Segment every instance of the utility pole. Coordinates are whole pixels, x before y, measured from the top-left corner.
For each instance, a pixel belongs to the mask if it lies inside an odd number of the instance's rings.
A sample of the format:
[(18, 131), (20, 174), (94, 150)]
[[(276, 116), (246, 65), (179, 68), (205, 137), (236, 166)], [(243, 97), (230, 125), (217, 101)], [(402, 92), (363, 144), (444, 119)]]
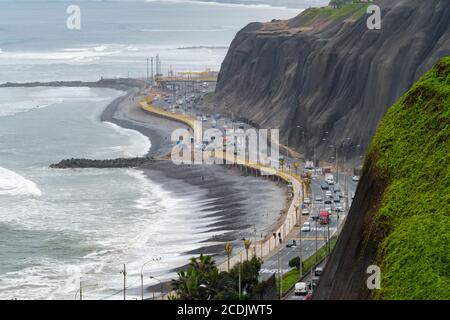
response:
[(123, 271), (122, 269), (120, 273), (123, 274), (123, 288), (124, 300), (126, 300), (126, 274), (127, 276), (126, 269), (126, 264), (123, 265)]
[[(279, 282), (280, 280), (279, 289), (279, 298), (281, 301), (282, 297), (282, 291), (283, 271), (282, 265), (281, 254), (281, 247), (279, 251), (278, 249), (278, 256), (279, 274)], [(279, 243), (282, 244), (282, 242), (281, 233), (278, 233), (279, 239)]]
[(316, 256), (315, 262), (317, 262), (317, 258), (318, 244), (318, 235), (317, 220), (315, 220), (315, 253), (316, 251), (315, 258)]
[(144, 276), (142, 271), (140, 276), (141, 278), (141, 300), (144, 300), (144, 287), (143, 280)]
[(331, 219), (328, 219), (327, 230), (327, 241), (328, 255), (329, 255), (331, 251), (330, 234), (330, 225)]
[(338, 160), (338, 147), (337, 143), (335, 147), (336, 149), (336, 184), (338, 184), (339, 178)]
[[(300, 224), (299, 222), (300, 228), (300, 233), (299, 231), (300, 240), (299, 238), (300, 255), (299, 254), (300, 261), (300, 265), (299, 269), (300, 279), (302, 276), (303, 271), (302, 260), (302, 230), (301, 223)], [(300, 217), (300, 222), (301, 222), (301, 218)]]
[(289, 156), (289, 133), (288, 131), (287, 137), (287, 141), (286, 156), (286, 161), (287, 163), (287, 159)]
[(80, 279), (80, 291), (79, 289), (80, 296), (80, 300), (82, 300), (82, 283)]
[(241, 271), (242, 261), (242, 257), (240, 260), (238, 271), (239, 269), (239, 277), (238, 292), (239, 300), (241, 300), (241, 294), (242, 290), (241, 285)]
[(151, 57), (151, 82), (152, 86), (154, 82), (154, 59), (155, 58)]
[(147, 57), (146, 62), (146, 84), (148, 87), (149, 79), (149, 60)]

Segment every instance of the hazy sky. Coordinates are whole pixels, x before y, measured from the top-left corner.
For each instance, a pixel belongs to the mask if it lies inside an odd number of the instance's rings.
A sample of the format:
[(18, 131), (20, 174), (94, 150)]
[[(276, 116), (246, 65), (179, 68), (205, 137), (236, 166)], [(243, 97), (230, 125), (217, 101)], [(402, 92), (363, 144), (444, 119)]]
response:
[[(265, 4), (275, 6), (289, 7), (296, 8), (306, 8), (312, 6), (323, 6), (328, 4), (330, 0), (78, 0), (77, 2), (97, 2), (120, 1), (148, 1), (183, 2), (215, 2), (224, 3), (247, 4)], [(72, 0), (35, 0), (33, 1), (52, 2), (75, 2)], [(30, 0), (0, 0), (0, 2), (26, 2)]]

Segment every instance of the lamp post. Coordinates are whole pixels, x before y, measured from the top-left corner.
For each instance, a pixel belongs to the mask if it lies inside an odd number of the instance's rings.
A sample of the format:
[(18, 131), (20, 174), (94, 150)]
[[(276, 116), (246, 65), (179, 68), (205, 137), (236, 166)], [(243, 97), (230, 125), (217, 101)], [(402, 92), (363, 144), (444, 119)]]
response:
[(143, 271), (145, 266), (150, 263), (153, 262), (162, 260), (161, 259), (161, 257), (156, 257), (158, 258), (153, 258), (150, 260), (146, 262), (142, 265), (140, 274), (141, 282), (141, 300), (144, 300), (144, 275)]
[(76, 300), (79, 292), (79, 299), (82, 300), (83, 300), (83, 288), (93, 287), (98, 285), (97, 283), (83, 286), (82, 280), (80, 278), (79, 289), (76, 291), (74, 299)]
[(125, 301), (126, 299), (126, 278), (127, 274), (126, 269), (126, 264), (123, 264), (123, 268), (120, 272), (122, 275), (123, 273), (123, 295)]
[(338, 146), (336, 145), (331, 145), (328, 147), (336, 149), (335, 150), (335, 164), (336, 176), (335, 183), (338, 184), (339, 177), (338, 174), (339, 176), (338, 161)]
[(299, 258), (299, 271), (300, 278), (301, 280), (303, 271), (302, 260), (302, 229), (300, 221), (299, 223), (300, 227), (299, 236), (299, 247), (300, 251)]
[(163, 294), (163, 285), (162, 281), (152, 276), (148, 277), (153, 280), (155, 280), (160, 283), (161, 296), (161, 300), (162, 300)]
[(318, 256), (317, 254), (318, 248), (318, 233), (317, 222), (317, 218), (315, 221), (315, 253), (316, 253), (315, 255), (316, 259), (315, 257), (315, 261), (317, 264), (317, 260)]

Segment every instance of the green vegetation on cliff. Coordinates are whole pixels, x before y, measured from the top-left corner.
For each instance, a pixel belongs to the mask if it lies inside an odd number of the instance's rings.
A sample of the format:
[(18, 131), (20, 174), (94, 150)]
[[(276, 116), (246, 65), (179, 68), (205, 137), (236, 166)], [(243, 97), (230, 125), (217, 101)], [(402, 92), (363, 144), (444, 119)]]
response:
[(341, 18), (345, 18), (354, 20), (358, 20), (360, 18), (365, 14), (368, 7), (370, 3), (355, 1), (348, 1), (343, 3), (338, 7), (323, 7), (317, 8), (315, 7), (306, 9), (302, 14), (303, 18), (302, 22), (306, 25), (319, 21), (323, 22), (335, 20)]
[(383, 240), (378, 249), (377, 263), (381, 269), (382, 275), (381, 290), (376, 292), (374, 298), (383, 299), (450, 299), (450, 114), (450, 56), (443, 59), (429, 72), (416, 83), (385, 115), (369, 149), (368, 159), (375, 159), (376, 175), (387, 184), (376, 216), (375, 225)]

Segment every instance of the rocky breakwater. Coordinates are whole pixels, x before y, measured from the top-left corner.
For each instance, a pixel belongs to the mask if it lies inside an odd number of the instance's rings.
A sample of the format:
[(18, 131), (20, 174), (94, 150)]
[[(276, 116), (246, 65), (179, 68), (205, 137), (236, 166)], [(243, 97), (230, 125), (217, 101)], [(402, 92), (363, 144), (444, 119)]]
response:
[(146, 157), (138, 157), (134, 158), (122, 158), (101, 160), (83, 159), (79, 159), (73, 158), (69, 159), (65, 159), (55, 164), (51, 164), (49, 168), (58, 169), (64, 169), (87, 168), (96, 168), (100, 169), (111, 168), (133, 168), (140, 167), (145, 165), (150, 164), (154, 161), (152, 158)]

